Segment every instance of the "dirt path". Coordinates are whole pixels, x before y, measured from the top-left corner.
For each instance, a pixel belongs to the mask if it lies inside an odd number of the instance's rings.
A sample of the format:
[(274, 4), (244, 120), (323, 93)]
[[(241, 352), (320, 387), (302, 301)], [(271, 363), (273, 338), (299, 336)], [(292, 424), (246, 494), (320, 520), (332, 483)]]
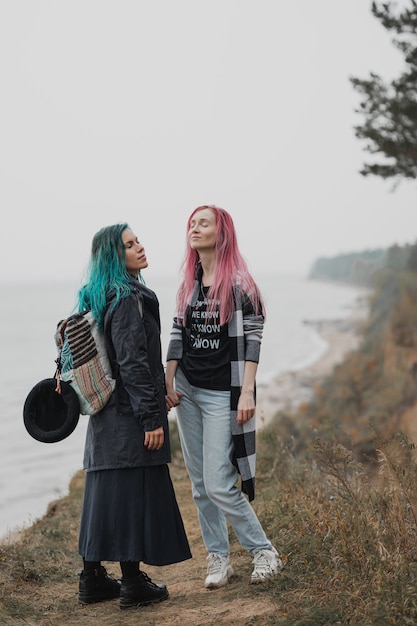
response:
[[(0, 623), (5, 626), (105, 626), (203, 626), (216, 625), (243, 626), (251, 624), (270, 626), (275, 623), (280, 611), (277, 602), (279, 595), (279, 582), (272, 581), (259, 585), (249, 584), (253, 556), (241, 549), (233, 534), (231, 538), (231, 559), (235, 572), (230, 584), (221, 589), (209, 591), (203, 586), (206, 573), (206, 554), (202, 541), (195, 506), (192, 499), (189, 479), (182, 464), (171, 464), (171, 474), (190, 544), (193, 558), (181, 563), (164, 567), (142, 567), (155, 582), (165, 582), (171, 596), (162, 603), (121, 612), (118, 599), (93, 605), (79, 605), (78, 600), (78, 572), (82, 566), (77, 550), (79, 517), (84, 479), (83, 471), (78, 472), (71, 482), (69, 496), (51, 504), (46, 515), (26, 531), (5, 551), (0, 550)], [(104, 563), (108, 571), (116, 577), (120, 577), (119, 563)]]
[[(168, 600), (159, 604), (131, 611), (119, 611), (117, 600), (90, 607), (80, 606), (74, 602), (74, 620), (71, 624), (114, 624), (137, 625), (140, 613), (140, 624), (152, 625), (187, 626), (217, 625), (222, 624), (240, 626), (247, 624), (264, 625), (273, 623), (273, 616), (277, 614), (274, 586), (273, 582), (260, 585), (250, 585), (249, 581), (252, 568), (252, 556), (241, 549), (235, 538), (231, 536), (231, 561), (236, 574), (226, 588), (210, 591), (205, 589), (204, 584), (206, 573), (206, 552), (202, 542), (195, 506), (192, 500), (190, 482), (183, 467), (172, 466), (171, 473), (191, 548), (193, 558), (180, 564), (163, 567), (142, 567), (155, 582), (165, 582), (171, 595)], [(109, 571), (113, 572), (116, 576), (120, 575), (117, 564), (107, 565)]]

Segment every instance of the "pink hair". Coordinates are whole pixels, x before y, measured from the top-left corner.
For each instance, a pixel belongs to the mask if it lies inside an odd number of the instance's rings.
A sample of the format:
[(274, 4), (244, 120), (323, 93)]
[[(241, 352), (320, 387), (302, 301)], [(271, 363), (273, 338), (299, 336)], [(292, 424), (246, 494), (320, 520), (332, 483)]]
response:
[[(227, 211), (214, 205), (204, 205), (196, 208), (191, 214), (187, 222), (187, 235), (193, 218), (198, 211), (208, 208), (214, 213), (216, 222), (215, 266), (213, 282), (207, 295), (213, 302), (213, 308), (216, 301), (221, 301), (220, 316), (220, 323), (225, 324), (232, 318), (235, 308), (233, 290), (234, 285), (238, 286), (250, 299), (254, 307), (255, 314), (261, 313), (265, 315), (263, 300), (256, 284), (249, 272), (246, 263), (239, 250), (234, 224), (231, 216)], [(187, 236), (185, 257), (182, 263), (183, 279), (177, 294), (177, 308), (178, 316), (183, 319), (184, 325), (186, 308), (190, 301), (193, 291), (199, 259), (199, 253), (191, 247)]]

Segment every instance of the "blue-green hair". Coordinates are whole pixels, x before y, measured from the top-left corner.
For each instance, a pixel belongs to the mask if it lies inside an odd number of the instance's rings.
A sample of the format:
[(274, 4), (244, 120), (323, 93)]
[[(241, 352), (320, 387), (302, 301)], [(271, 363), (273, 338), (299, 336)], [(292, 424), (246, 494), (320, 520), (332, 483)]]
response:
[(78, 292), (78, 311), (90, 310), (97, 321), (100, 328), (103, 329), (104, 315), (110, 294), (114, 301), (112, 307), (115, 308), (121, 299), (129, 295), (132, 287), (132, 279), (126, 268), (125, 248), (122, 239), (122, 233), (130, 227), (126, 222), (101, 228), (94, 236), (92, 242), (91, 254), (87, 270), (86, 282)]

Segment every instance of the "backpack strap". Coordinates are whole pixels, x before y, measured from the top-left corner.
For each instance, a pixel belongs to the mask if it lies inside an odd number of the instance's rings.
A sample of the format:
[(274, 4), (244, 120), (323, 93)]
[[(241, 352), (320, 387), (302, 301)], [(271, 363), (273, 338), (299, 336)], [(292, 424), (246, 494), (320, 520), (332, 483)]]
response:
[(59, 394), (61, 394), (61, 353), (65, 338), (64, 335), (67, 322), (67, 318), (66, 318), (58, 322), (54, 337), (56, 346), (58, 350), (58, 355), (55, 361), (56, 365), (56, 370), (54, 376), (56, 383), (56, 387), (55, 391)]

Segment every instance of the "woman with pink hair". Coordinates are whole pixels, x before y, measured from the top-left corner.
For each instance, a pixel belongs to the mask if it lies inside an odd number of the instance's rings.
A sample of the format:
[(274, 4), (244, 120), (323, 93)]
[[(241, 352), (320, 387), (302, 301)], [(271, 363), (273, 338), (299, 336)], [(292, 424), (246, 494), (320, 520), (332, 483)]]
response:
[[(267, 537), (250, 503), (255, 497), (255, 379), (259, 358), (265, 312), (261, 295), (239, 250), (233, 220), (227, 211), (212, 205), (204, 205), (195, 209), (188, 219), (186, 253), (183, 264), (183, 279), (177, 294), (177, 308), (168, 349), (166, 372), (167, 408), (176, 407), (180, 438), (185, 462), (192, 484), (192, 494), (197, 507), (202, 537), (208, 553), (208, 565), (205, 587), (214, 588), (225, 586), (234, 573), (229, 558), (228, 522), (232, 527), (242, 547), (253, 554), (254, 569), (251, 575), (251, 583), (257, 583), (276, 576), (282, 566), (278, 553)], [(239, 473), (241, 478), (241, 489), (236, 485)]]

